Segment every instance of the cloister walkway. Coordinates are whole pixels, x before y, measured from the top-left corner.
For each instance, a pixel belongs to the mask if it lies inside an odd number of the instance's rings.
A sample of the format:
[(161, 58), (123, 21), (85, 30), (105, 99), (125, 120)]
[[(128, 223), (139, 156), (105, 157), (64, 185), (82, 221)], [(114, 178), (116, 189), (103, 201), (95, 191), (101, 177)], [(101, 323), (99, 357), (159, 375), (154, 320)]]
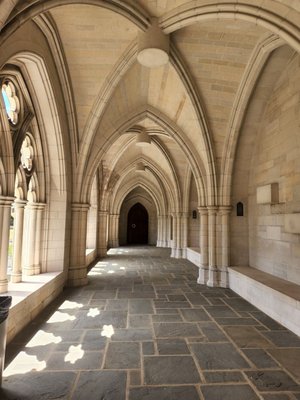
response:
[(122, 247), (110, 251), (108, 256), (97, 263), (89, 272), (89, 285), (76, 289), (68, 289), (8, 346), (1, 399), (34, 400), (50, 399), (115, 400), (284, 400), (300, 400), (300, 339), (228, 289), (210, 288), (196, 284), (197, 268), (188, 261), (169, 258), (169, 250), (150, 247)]

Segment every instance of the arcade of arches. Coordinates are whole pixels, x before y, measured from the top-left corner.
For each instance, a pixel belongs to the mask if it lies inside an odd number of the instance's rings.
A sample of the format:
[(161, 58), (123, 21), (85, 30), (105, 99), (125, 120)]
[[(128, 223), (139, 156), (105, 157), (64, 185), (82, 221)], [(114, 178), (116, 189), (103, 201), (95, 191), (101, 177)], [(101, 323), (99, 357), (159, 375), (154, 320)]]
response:
[[(188, 259), (199, 268), (198, 283), (212, 287), (229, 287), (296, 333), (300, 335), (300, 163), (300, 6), (298, 1), (288, 0), (215, 1), (211, 0), (60, 0), (2, 0), (0, 8), (0, 199), (0, 292), (14, 294), (8, 326), (9, 341), (67, 286), (76, 287), (88, 284), (88, 265), (106, 255), (108, 249), (133, 243), (169, 248), (171, 257)], [(156, 40), (164, 48), (156, 53), (141, 50), (141, 45)]]

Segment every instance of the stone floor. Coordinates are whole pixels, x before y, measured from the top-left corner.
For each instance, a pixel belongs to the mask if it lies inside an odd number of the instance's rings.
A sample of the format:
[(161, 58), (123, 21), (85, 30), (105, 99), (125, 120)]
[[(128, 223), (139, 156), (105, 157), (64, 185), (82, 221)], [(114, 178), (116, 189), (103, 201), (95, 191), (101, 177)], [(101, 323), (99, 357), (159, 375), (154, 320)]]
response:
[(107, 257), (96, 264), (89, 273), (89, 286), (76, 289), (69, 289), (8, 346), (1, 399), (34, 400), (48, 399), (97, 400), (262, 400), (300, 400), (300, 339), (228, 289), (210, 288), (196, 284), (197, 268), (187, 261), (170, 259), (168, 250), (148, 247), (124, 248), (111, 251)]

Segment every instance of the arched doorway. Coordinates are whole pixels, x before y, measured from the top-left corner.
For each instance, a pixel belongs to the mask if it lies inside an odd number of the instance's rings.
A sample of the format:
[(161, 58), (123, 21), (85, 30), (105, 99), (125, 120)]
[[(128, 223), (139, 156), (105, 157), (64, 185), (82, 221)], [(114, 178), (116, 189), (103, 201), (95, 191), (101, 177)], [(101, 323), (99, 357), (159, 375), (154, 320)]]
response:
[(133, 206), (132, 206), (128, 213), (127, 224), (127, 244), (148, 244), (148, 213), (145, 207), (141, 203), (137, 203)]

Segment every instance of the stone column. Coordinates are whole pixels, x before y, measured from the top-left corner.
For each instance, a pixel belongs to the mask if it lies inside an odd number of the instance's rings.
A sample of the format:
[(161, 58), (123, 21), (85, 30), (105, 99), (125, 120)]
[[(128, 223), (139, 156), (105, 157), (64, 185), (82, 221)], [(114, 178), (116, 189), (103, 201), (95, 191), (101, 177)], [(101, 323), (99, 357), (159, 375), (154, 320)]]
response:
[(22, 281), (22, 253), (23, 237), (24, 215), (24, 209), (26, 205), (26, 201), (22, 200), (16, 199), (13, 205), (14, 209), (14, 229), (13, 262), (13, 270), (11, 276), (11, 282), (17, 283)]
[(159, 215), (157, 217), (157, 242), (156, 246), (158, 247), (162, 247), (162, 217), (163, 216)]
[(119, 214), (114, 214), (112, 220), (113, 229), (112, 236), (112, 247), (119, 247)]
[(172, 232), (171, 251), (171, 257), (175, 258), (176, 257), (176, 253), (177, 235), (177, 218), (175, 213), (172, 213), (170, 221), (171, 221), (170, 226)]
[(97, 249), (97, 253), (98, 257), (105, 257), (107, 253), (107, 229), (108, 215), (108, 211), (105, 211), (102, 210), (98, 211), (98, 236)]
[(209, 286), (213, 287), (218, 286), (218, 281), (216, 259), (216, 221), (217, 207), (208, 207), (208, 215), (209, 249), (209, 266), (207, 286)]
[(200, 284), (206, 284), (208, 280), (208, 211), (206, 207), (198, 207), (198, 210), (200, 218), (200, 263), (199, 274), (197, 282)]
[(182, 230), (182, 258), (187, 258), (188, 237), (188, 220), (189, 214), (188, 212), (184, 212), (183, 214), (182, 212), (182, 224), (181, 222)]
[(0, 293), (7, 292), (8, 288), (7, 271), (8, 254), (9, 236), (10, 224), (11, 208), (14, 198), (10, 197), (6, 197), (0, 196)]
[(35, 240), (37, 225), (37, 203), (29, 202), (25, 207), (25, 227), (23, 233), (23, 250), (22, 255), (23, 261), (23, 265), (22, 267), (24, 275), (30, 276), (35, 274), (34, 262), (35, 244)]
[(228, 278), (229, 256), (229, 215), (231, 211), (231, 206), (221, 206), (219, 210), (221, 217), (221, 270), (220, 287), (228, 287)]
[(114, 220), (113, 218), (114, 214), (109, 214), (108, 223), (108, 246), (109, 248), (113, 247), (113, 242), (114, 224)]
[(182, 232), (182, 228), (181, 224), (182, 220), (182, 213), (177, 213), (176, 216), (176, 249), (175, 258), (179, 259), (180, 258), (182, 257), (182, 249), (181, 244)]
[(87, 222), (87, 216), (89, 208), (89, 204), (79, 203), (73, 203), (72, 206), (71, 233), (70, 263), (68, 274), (68, 278), (67, 285), (73, 287), (78, 286), (82, 286), (88, 283), (86, 261), (86, 244)]
[(166, 248), (167, 246), (168, 248), (168, 216), (164, 215), (162, 217), (162, 247)]
[(41, 203), (37, 203), (36, 206), (36, 215), (37, 213), (36, 222), (35, 242), (34, 261), (34, 274), (36, 275), (40, 274), (41, 270), (41, 248), (42, 228), (42, 218), (43, 214), (46, 204)]

